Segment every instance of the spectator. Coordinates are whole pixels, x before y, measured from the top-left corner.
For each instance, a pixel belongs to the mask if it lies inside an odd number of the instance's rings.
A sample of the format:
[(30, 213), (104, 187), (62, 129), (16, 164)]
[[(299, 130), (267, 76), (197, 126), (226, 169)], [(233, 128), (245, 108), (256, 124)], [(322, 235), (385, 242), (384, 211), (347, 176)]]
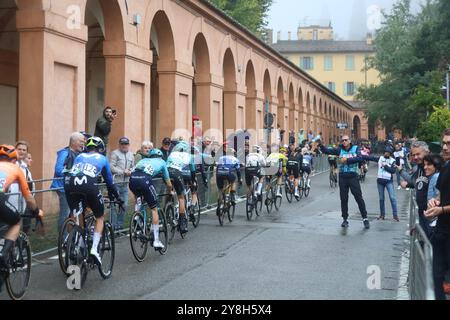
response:
[(379, 158), (378, 165), (378, 174), (377, 185), (379, 194), (380, 208), (380, 216), (377, 220), (385, 220), (385, 194), (384, 190), (387, 189), (391, 204), (393, 212), (393, 219), (399, 223), (397, 203), (395, 191), (393, 183), (393, 175), (397, 170), (395, 159), (392, 156), (395, 150), (390, 146), (386, 146), (384, 156)]
[[(117, 113), (113, 108), (108, 106), (104, 109), (103, 114), (97, 121), (94, 136), (96, 136), (102, 139), (105, 145), (106, 148), (108, 144), (108, 138), (111, 131), (112, 126), (112, 122), (116, 119)], [(106, 153), (106, 149), (105, 147), (105, 151)]]
[(149, 141), (143, 141), (141, 145), (141, 149), (137, 151), (136, 155), (135, 156), (134, 163), (136, 164), (143, 159), (148, 158), (149, 158), (149, 153), (154, 147), (153, 143)]
[(322, 132), (320, 132), (313, 140), (313, 142), (320, 141), (322, 140)]
[(295, 133), (292, 129), (289, 134), (289, 145), (295, 145)]
[[(429, 184), (427, 196), (427, 201), (437, 198), (439, 194), (439, 190), (437, 188), (437, 181), (439, 177), (439, 173), (443, 164), (443, 158), (439, 155), (427, 155), (424, 159), (424, 166), (425, 176), (429, 179)], [(431, 240), (434, 229), (435, 225), (436, 227), (437, 218), (430, 220), (429, 223), (429, 237)]]
[[(128, 138), (124, 137), (119, 140), (119, 148), (115, 150), (111, 153), (110, 161), (111, 171), (114, 176), (114, 180), (118, 193), (124, 204), (123, 208), (127, 208), (128, 204), (128, 190), (129, 178), (131, 175), (131, 171), (134, 166), (134, 158), (133, 154), (129, 149), (130, 142)], [(126, 212), (120, 208), (117, 213), (117, 209), (114, 205), (111, 210), (111, 217), (113, 226), (115, 230), (119, 230), (123, 229), (125, 216)]]
[[(29, 144), (25, 141), (18, 141), (15, 146), (18, 155), (18, 159), (16, 163), (20, 168), (24, 174), (29, 186), (30, 191), (34, 192), (34, 185), (32, 176), (27, 163), (27, 160), (29, 148)], [(21, 198), (20, 197), (21, 201), (17, 201), (17, 208), (19, 213), (25, 213), (27, 209), (25, 199)], [(31, 218), (23, 218), (23, 229), (26, 234), (28, 234), (30, 230), (31, 226)]]
[(161, 150), (163, 154), (163, 158), (161, 158), (165, 161), (167, 161), (168, 157), (169, 157), (171, 148), (172, 142), (170, 138), (167, 137), (163, 139), (162, 143)]
[(418, 212), (420, 224), (424, 231), (427, 232), (429, 224), (427, 220), (424, 216), (424, 212), (427, 208), (427, 199), (429, 183), (428, 178), (425, 176), (423, 159), (430, 153), (429, 148), (426, 142), (421, 141), (417, 141), (412, 145), (411, 152), (412, 159), (414, 166), (411, 173), (406, 172), (401, 165), (400, 168), (401, 177), (406, 181), (401, 181), (401, 186), (404, 188), (408, 187), (411, 188), (415, 188), (416, 198), (417, 203), (418, 207)]
[[(428, 210), (424, 213), (428, 219), (438, 218), (431, 241), (433, 246), (433, 274), (435, 289), (435, 295), (437, 300), (446, 300), (445, 292), (450, 293), (450, 128), (444, 131), (442, 142), (442, 156), (445, 162), (441, 170), (437, 183), (437, 188), (439, 191), (439, 195), (428, 203)], [(414, 154), (413, 149), (411, 154)]]
[[(396, 166), (400, 167), (405, 165), (405, 154), (402, 148), (402, 147), (401, 143), (397, 143), (395, 146), (395, 148), (394, 157), (396, 162)], [(397, 180), (398, 188), (396, 189), (400, 190), (401, 188), (401, 180), (399, 171), (396, 171)]]
[(57, 152), (57, 158), (54, 171), (54, 179), (50, 187), (51, 189), (55, 190), (58, 196), (59, 200), (59, 206), (60, 208), (58, 224), (58, 231), (60, 230), (65, 220), (69, 214), (69, 208), (64, 189), (64, 182), (63, 178), (72, 167), (74, 161), (77, 155), (83, 151), (85, 143), (85, 137), (79, 132), (73, 132), (70, 137), (69, 146), (62, 149)]
[(298, 143), (300, 147), (305, 139), (304, 133), (304, 129), (301, 129), (298, 134)]
[(313, 138), (314, 140), (314, 135), (312, 131), (313, 130), (309, 130), (308, 137), (308, 142), (312, 142)]

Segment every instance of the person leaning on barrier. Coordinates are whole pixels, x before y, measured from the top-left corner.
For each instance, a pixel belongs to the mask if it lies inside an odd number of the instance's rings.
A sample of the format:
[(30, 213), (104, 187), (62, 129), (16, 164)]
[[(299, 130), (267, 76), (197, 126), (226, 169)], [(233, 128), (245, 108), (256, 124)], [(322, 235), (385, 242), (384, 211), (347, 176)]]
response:
[(134, 160), (135, 164), (136, 164), (143, 159), (151, 157), (149, 155), (149, 153), (154, 147), (153, 143), (149, 141), (145, 141), (143, 142), (142, 142), (140, 150), (139, 149), (134, 157)]
[(403, 188), (409, 187), (415, 189), (415, 194), (418, 207), (418, 212), (420, 224), (424, 231), (428, 234), (428, 230), (429, 224), (427, 220), (424, 216), (424, 212), (427, 208), (427, 198), (429, 181), (424, 172), (424, 157), (430, 153), (430, 151), (427, 143), (422, 141), (416, 141), (412, 146), (411, 154), (413, 163), (414, 165), (410, 173), (405, 170), (403, 166), (399, 166), (400, 174), (404, 181), (400, 181)]
[(441, 169), (437, 184), (437, 188), (439, 191), (439, 195), (428, 202), (428, 210), (424, 212), (425, 217), (429, 219), (437, 218), (437, 222), (432, 237), (431, 241), (433, 248), (433, 274), (435, 289), (435, 295), (437, 300), (446, 300), (445, 293), (450, 294), (450, 128), (444, 131), (442, 139), (442, 156), (445, 162), (444, 166)]
[(64, 191), (64, 182), (63, 178), (67, 175), (71, 168), (75, 159), (84, 149), (85, 142), (85, 138), (83, 134), (79, 132), (73, 132), (70, 137), (69, 146), (62, 149), (57, 152), (57, 158), (54, 170), (54, 179), (49, 189), (55, 190), (59, 199), (59, 207), (58, 232), (63, 224), (65, 219), (69, 216), (69, 208), (65, 192)]
[[(130, 142), (128, 138), (124, 137), (119, 140), (119, 148), (115, 150), (111, 153), (110, 159), (111, 171), (114, 176), (114, 182), (116, 183), (116, 187), (120, 197), (124, 202), (124, 208), (128, 207), (128, 184), (132, 169), (135, 163), (133, 153), (129, 150)], [(124, 219), (126, 212), (120, 209), (118, 211), (114, 205), (111, 209), (112, 222), (115, 230), (121, 230), (124, 225)]]
[[(23, 172), (28, 184), (30, 191), (34, 191), (34, 185), (32, 176), (27, 163), (26, 158), (28, 157), (29, 145), (26, 141), (18, 141), (15, 146), (18, 155), (18, 159), (16, 163)], [(31, 226), (31, 218), (23, 218), (23, 231), (27, 234), (29, 233)], [(24, 199), (18, 203), (19, 212), (24, 213), (26, 212), (26, 203)]]

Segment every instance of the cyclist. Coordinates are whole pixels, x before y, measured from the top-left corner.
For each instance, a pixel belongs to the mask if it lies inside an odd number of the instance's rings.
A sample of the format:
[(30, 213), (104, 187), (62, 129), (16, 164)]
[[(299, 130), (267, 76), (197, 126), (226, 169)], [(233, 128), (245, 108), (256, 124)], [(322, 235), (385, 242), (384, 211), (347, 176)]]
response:
[(153, 149), (148, 153), (149, 158), (145, 158), (138, 162), (132, 172), (129, 183), (130, 189), (136, 197), (142, 197), (147, 202), (152, 214), (152, 219), (154, 239), (153, 246), (156, 249), (164, 249), (164, 246), (159, 239), (159, 218), (157, 208), (157, 194), (152, 179), (161, 174), (169, 192), (173, 191), (167, 166), (164, 160), (162, 151), (158, 149)]
[[(283, 183), (282, 179), (283, 177), (286, 173), (286, 167), (288, 159), (286, 156), (288, 150), (284, 147), (280, 147), (278, 152), (271, 153), (266, 159), (266, 161), (267, 165), (273, 168), (277, 168), (276, 177), (277, 175), (277, 197), (282, 197), (282, 187)], [(271, 179), (271, 175), (267, 178)]]
[[(333, 171), (334, 175), (333, 174), (335, 182), (337, 182), (337, 171), (338, 167), (337, 160), (338, 156), (334, 155), (328, 155), (328, 162), (330, 166), (330, 169)], [(328, 148), (335, 149), (336, 147), (336, 145), (329, 145)]]
[(303, 162), (303, 156), (301, 152), (301, 148), (300, 147), (296, 147), (293, 152), (289, 155), (287, 165), (287, 174), (289, 175), (289, 179), (292, 181), (294, 179), (295, 192), (295, 196), (298, 200), (300, 197), (298, 188), (299, 184), (299, 180), (302, 162)]
[[(226, 151), (225, 155), (221, 156), (217, 162), (216, 177), (216, 181), (220, 196), (221, 195), (226, 181), (231, 185), (231, 201), (234, 206), (236, 203), (236, 195), (235, 197), (236, 189), (236, 176), (240, 186), (242, 185), (242, 181), (240, 169), (240, 163), (236, 156), (236, 151), (230, 147), (229, 148), (225, 142), (222, 149)], [(221, 200), (219, 196), (218, 205), (216, 212), (219, 216), (220, 212), (219, 204)]]
[(256, 196), (260, 197), (262, 195), (263, 181), (262, 168), (266, 166), (266, 162), (264, 157), (262, 154), (262, 148), (256, 144), (253, 148), (253, 153), (249, 153), (246, 158), (245, 171), (245, 176), (247, 187), (248, 185), (249, 195), (252, 191), (251, 186), (254, 176), (258, 177), (258, 182), (256, 190)]
[(307, 188), (311, 188), (310, 181), (310, 179), (309, 178), (312, 171), (312, 167), (313, 155), (308, 146), (302, 149), (303, 158), (302, 169), (302, 173), (305, 172), (307, 173), (306, 184), (307, 184)]
[[(206, 161), (209, 161), (208, 156), (205, 154), (201, 153), (199, 149), (195, 146), (191, 147), (191, 154), (193, 158), (196, 170), (195, 173), (200, 173), (202, 178), (203, 184), (205, 188), (205, 190), (208, 186), (208, 181), (206, 173)], [(195, 183), (192, 183), (191, 186), (193, 206), (196, 206), (198, 201), (198, 186), (197, 179), (195, 179)], [(191, 220), (196, 218), (194, 217), (190, 217)]]
[(12, 187), (16, 189), (18, 187), (33, 215), (37, 217), (43, 217), (43, 211), (39, 209), (35, 200), (30, 191), (25, 177), (20, 168), (16, 165), (17, 157), (17, 152), (14, 146), (6, 145), (0, 145), (0, 224), (4, 224), (8, 226), (8, 230), (4, 236), (4, 242), (3, 247), (0, 251), (0, 269), (8, 269), (8, 257), (20, 232), (20, 225), (21, 217), (18, 211), (8, 200), (8, 193), (10, 193)]
[(96, 223), (90, 255), (94, 257), (99, 265), (101, 265), (101, 258), (98, 252), (98, 247), (104, 227), (104, 200), (97, 184), (99, 176), (102, 176), (105, 181), (107, 187), (110, 200), (117, 199), (120, 207), (123, 207), (124, 202), (120, 197), (114, 184), (108, 159), (103, 154), (106, 148), (102, 139), (94, 136), (88, 139), (86, 143), (86, 149), (87, 153), (83, 153), (77, 156), (74, 162), (73, 166), (65, 180), (64, 188), (69, 206), (71, 212), (77, 212), (80, 201), (86, 199), (86, 205), (91, 208), (96, 219)]
[(173, 184), (179, 201), (180, 225), (180, 230), (183, 234), (188, 232), (185, 203), (184, 194), (185, 196), (185, 184), (191, 185), (197, 182), (195, 177), (196, 169), (194, 164), (194, 160), (190, 153), (191, 149), (190, 145), (185, 141), (179, 141), (174, 147), (167, 160), (167, 165), (171, 179), (173, 180)]

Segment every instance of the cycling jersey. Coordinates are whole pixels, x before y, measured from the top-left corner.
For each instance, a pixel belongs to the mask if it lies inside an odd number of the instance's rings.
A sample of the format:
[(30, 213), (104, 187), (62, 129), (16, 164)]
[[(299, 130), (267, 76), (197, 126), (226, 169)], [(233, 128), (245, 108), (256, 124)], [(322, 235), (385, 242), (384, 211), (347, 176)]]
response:
[(88, 176), (86, 177), (96, 178), (101, 175), (104, 179), (107, 186), (113, 186), (113, 179), (110, 167), (109, 162), (105, 156), (101, 154), (97, 153), (93, 153), (85, 154), (87, 153), (82, 153), (75, 158), (73, 166), (69, 173), (69, 176), (73, 177)]
[(238, 173), (240, 173), (240, 164), (239, 160), (235, 157), (226, 155), (219, 158), (219, 160), (217, 164), (217, 174), (220, 175), (226, 175), (233, 172), (234, 170)]
[(266, 165), (266, 161), (264, 157), (260, 154), (256, 153), (251, 153), (247, 156), (246, 161), (246, 167), (259, 167), (264, 166)]
[(72, 168), (65, 179), (64, 188), (69, 206), (72, 212), (79, 209), (79, 203), (86, 200), (85, 206), (86, 205), (91, 208), (96, 218), (102, 217), (104, 213), (104, 206), (103, 197), (98, 185), (97, 184), (99, 175), (101, 175), (105, 181), (109, 193), (117, 199), (121, 199), (114, 184), (110, 167), (109, 162), (104, 155), (97, 153), (82, 153), (75, 158)]
[(167, 165), (166, 164), (163, 159), (159, 158), (145, 158), (138, 162), (138, 163), (134, 169), (133, 172), (138, 171), (142, 172), (152, 177), (153, 178), (161, 174), (163, 175), (163, 178), (166, 182), (170, 179)]
[(313, 159), (312, 155), (308, 153), (307, 152), (304, 156), (303, 154), (303, 159), (302, 164), (303, 166), (307, 166), (311, 167), (312, 163), (312, 159)]
[(11, 185), (17, 183), (23, 196), (26, 197), (32, 195), (29, 189), (28, 184), (22, 171), (17, 165), (9, 162), (0, 162), (0, 193), (5, 193), (9, 192)]
[(172, 152), (169, 157), (167, 161), (167, 167), (173, 169), (180, 171), (185, 178), (189, 178), (195, 175), (196, 170), (194, 162), (194, 158), (189, 153), (183, 152)]
[(7, 193), (12, 191), (12, 187), (16, 187), (14, 189), (20, 188), (21, 193), (24, 197), (31, 196), (31, 192), (30, 191), (25, 177), (21, 169), (15, 164), (8, 162), (0, 162), (0, 223), (4, 223), (11, 226), (18, 224), (20, 221), (20, 214), (17, 209), (10, 203), (8, 198)]
[(272, 153), (267, 157), (266, 161), (267, 165), (269, 165), (272, 167), (278, 167), (278, 169), (277, 176), (281, 176), (282, 174), (286, 174), (286, 169), (288, 158), (284, 155), (280, 153)]

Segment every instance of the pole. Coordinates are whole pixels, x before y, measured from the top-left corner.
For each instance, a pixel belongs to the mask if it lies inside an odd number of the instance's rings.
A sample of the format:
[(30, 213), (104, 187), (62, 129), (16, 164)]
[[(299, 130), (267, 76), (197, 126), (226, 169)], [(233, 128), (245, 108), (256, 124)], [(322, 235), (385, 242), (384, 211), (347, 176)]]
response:
[(450, 81), (449, 76), (450, 68), (450, 64), (449, 66), (449, 70), (447, 70), (446, 77), (446, 81), (447, 97), (447, 105), (449, 109), (450, 107), (450, 96), (449, 85)]

